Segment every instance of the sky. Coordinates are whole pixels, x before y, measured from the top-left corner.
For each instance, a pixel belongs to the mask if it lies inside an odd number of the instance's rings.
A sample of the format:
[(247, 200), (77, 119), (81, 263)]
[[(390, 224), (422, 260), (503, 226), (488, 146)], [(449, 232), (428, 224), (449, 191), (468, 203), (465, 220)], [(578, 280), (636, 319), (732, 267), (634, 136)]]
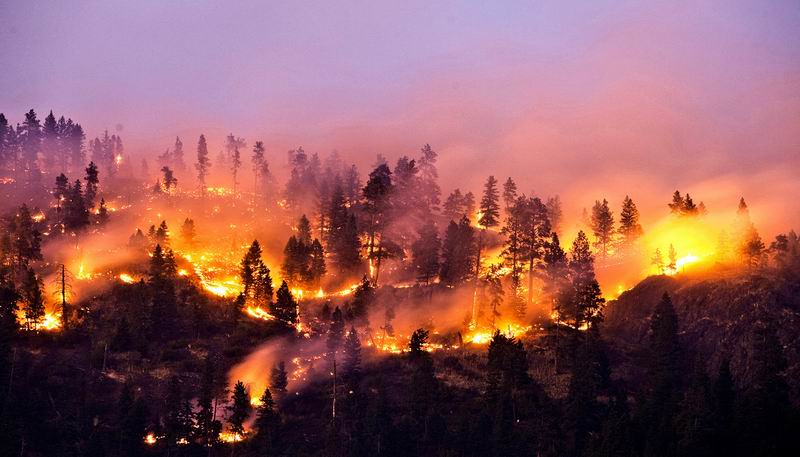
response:
[(252, 142), (262, 138), (277, 168), (284, 165), (287, 150), (299, 146), (323, 154), (336, 150), (366, 173), (377, 152), (387, 156), (414, 155), (427, 142), (440, 153), (440, 173), (445, 191), (457, 187), (477, 191), (487, 174), (515, 177), (524, 192), (562, 195), (572, 213), (604, 196), (616, 204), (627, 193), (659, 212), (675, 188), (690, 192), (713, 209), (734, 206), (740, 195), (746, 197), (756, 215), (773, 225), (798, 226), (800, 200), (787, 196), (799, 191), (800, 113), (800, 2), (794, 1), (448, 1), (307, 1), (299, 2), (170, 0), (26, 1), (0, 0), (0, 110), (17, 123), (29, 108), (73, 117), (94, 137), (105, 129), (122, 134), (129, 155), (154, 155), (166, 149), (178, 135), (190, 146), (205, 132), (215, 153), (229, 131)]

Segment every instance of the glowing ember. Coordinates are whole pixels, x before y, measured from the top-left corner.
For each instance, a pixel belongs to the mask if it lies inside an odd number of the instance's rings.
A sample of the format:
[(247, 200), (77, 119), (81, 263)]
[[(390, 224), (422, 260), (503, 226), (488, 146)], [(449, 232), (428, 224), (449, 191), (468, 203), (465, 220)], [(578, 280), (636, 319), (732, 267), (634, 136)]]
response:
[(151, 446), (156, 444), (157, 440), (157, 438), (155, 434), (151, 432), (147, 434), (144, 438), (144, 443)]

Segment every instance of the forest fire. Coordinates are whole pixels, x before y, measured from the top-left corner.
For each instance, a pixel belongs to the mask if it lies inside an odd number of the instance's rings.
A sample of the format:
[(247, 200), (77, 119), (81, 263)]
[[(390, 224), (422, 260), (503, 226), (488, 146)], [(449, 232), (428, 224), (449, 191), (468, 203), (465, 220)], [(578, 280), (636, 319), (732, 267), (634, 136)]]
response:
[(790, 228), (798, 223), (797, 118), (800, 16), (794, 3), (740, 1), (720, 5), (695, 2), (678, 8), (627, 1), (622, 5), (525, 7), (487, 2), (426, 3), (412, 7), (385, 2), (310, 8), (231, 2), (158, 2), (158, 9), (93, 2), (71, 8), (4, 6), (2, 33), (11, 63), (2, 70), (0, 131), (0, 455), (241, 456), (557, 456), (800, 455), (794, 432), (800, 425), (800, 236)]

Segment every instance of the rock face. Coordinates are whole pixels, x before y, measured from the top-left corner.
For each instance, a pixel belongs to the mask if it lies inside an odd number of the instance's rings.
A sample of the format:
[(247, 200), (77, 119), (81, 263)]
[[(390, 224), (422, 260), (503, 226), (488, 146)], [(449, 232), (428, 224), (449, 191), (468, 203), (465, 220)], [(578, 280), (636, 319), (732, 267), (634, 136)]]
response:
[(617, 352), (624, 367), (620, 377), (630, 377), (640, 370), (642, 357), (647, 344), (651, 313), (665, 291), (669, 293), (679, 318), (679, 329), (682, 346), (689, 357), (693, 355), (705, 361), (711, 374), (715, 373), (721, 360), (728, 357), (731, 361), (731, 368), (738, 384), (748, 386), (752, 353), (752, 329), (758, 321), (772, 320), (775, 325), (789, 365), (786, 375), (796, 400), (800, 398), (800, 310), (800, 271), (788, 271), (784, 269), (763, 271), (753, 274), (746, 272), (707, 272), (702, 275), (654, 276), (645, 279), (635, 287), (608, 304), (605, 315), (604, 335)]

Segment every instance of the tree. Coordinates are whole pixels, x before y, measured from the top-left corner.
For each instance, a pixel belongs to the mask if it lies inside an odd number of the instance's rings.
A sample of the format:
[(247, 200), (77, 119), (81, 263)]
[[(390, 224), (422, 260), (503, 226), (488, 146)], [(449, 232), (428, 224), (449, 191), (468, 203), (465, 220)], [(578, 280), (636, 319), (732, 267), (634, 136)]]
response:
[[(368, 257), (371, 263), (376, 256), (376, 247), (380, 253), (380, 244), (383, 240), (384, 230), (388, 224), (388, 218), (390, 210), (390, 195), (393, 189), (391, 172), (388, 166), (384, 163), (379, 165), (370, 173), (368, 181), (363, 190), (364, 201), (364, 209), (369, 218), (367, 229), (368, 241), (367, 239)], [(376, 281), (374, 276), (372, 281)], [(380, 263), (380, 256), (378, 260)]]
[(674, 245), (670, 244), (668, 252), (668, 263), (666, 267), (667, 271), (669, 271), (673, 273), (677, 273), (677, 254)]
[(238, 183), (238, 171), (242, 164), (241, 159), (241, 155), (238, 147), (236, 147), (231, 158), (231, 170), (233, 178), (233, 194), (235, 199), (237, 196), (237, 191), (236, 191)]
[(198, 410), (195, 416), (197, 427), (197, 435), (207, 447), (212, 446), (217, 440), (218, 435), (221, 430), (221, 422), (215, 419), (215, 413), (214, 400), (216, 397), (215, 387), (217, 383), (216, 378), (216, 369), (213, 357), (209, 353), (206, 357), (201, 377), (200, 389), (197, 402)]
[(198, 141), (197, 152), (197, 160), (195, 167), (200, 185), (202, 195), (205, 196), (206, 190), (206, 180), (211, 166), (211, 162), (209, 158), (209, 153), (206, 138), (201, 134)]
[(65, 205), (64, 212), (64, 223), (66, 228), (75, 231), (79, 230), (89, 225), (89, 215), (88, 206), (84, 198), (84, 194), (82, 189), (80, 180), (76, 180), (73, 187), (69, 192)]
[(189, 246), (193, 246), (196, 235), (195, 225), (194, 220), (189, 218), (185, 218), (181, 228), (181, 237), (184, 243)]
[(433, 150), (429, 144), (425, 144), (421, 149), (421, 156), (417, 162), (419, 171), (419, 193), (421, 198), (423, 209), (423, 213), (428, 214), (433, 213), (438, 211), (440, 202), (441, 190), (438, 184), (438, 172), (436, 168), (438, 154)]
[(172, 152), (172, 163), (176, 170), (181, 171), (185, 171), (186, 167), (184, 157), (183, 144), (179, 137), (176, 137), (174, 148)]
[(280, 421), (270, 389), (268, 387), (260, 397), (256, 411), (256, 418), (254, 423), (254, 427), (256, 432), (255, 440), (258, 448), (262, 455), (273, 455), (278, 435), (278, 428)]
[(605, 198), (602, 202), (596, 201), (592, 209), (591, 224), (592, 230), (595, 237), (595, 246), (598, 250), (599, 255), (604, 258), (608, 257), (611, 244), (613, 240), (614, 224), (613, 215), (609, 207), (608, 201)]
[(639, 212), (635, 204), (631, 198), (626, 195), (622, 207), (620, 214), (619, 226), (618, 231), (621, 237), (621, 242), (624, 247), (630, 247), (642, 235), (643, 231), (639, 221)]
[(440, 273), (440, 278), (443, 283), (450, 286), (455, 286), (464, 282), (470, 278), (473, 273), (473, 259), (475, 252), (474, 230), (466, 216), (463, 215), (459, 223), (451, 221), (447, 228), (442, 248), (442, 261)]
[(659, 273), (657, 274), (665, 274), (665, 270), (666, 266), (665, 265), (663, 256), (659, 248), (656, 248), (653, 256), (651, 259), (651, 263), (656, 269)]
[(94, 207), (95, 201), (97, 195), (99, 182), (99, 174), (98, 169), (94, 162), (90, 162), (88, 166), (85, 170), (86, 173), (85, 178), (86, 183), (85, 198), (85, 206), (90, 209)]
[(101, 224), (105, 224), (108, 220), (109, 216), (107, 207), (104, 198), (101, 198), (100, 205), (98, 209), (98, 223)]
[(685, 203), (683, 198), (678, 190), (673, 193), (672, 202), (668, 204), (668, 206), (673, 214), (677, 214), (679, 215), (683, 214), (685, 209), (684, 205)]
[(278, 319), (292, 325), (296, 323), (298, 318), (297, 309), (298, 305), (290, 291), (286, 281), (284, 280), (278, 290), (276, 296), (276, 301), (270, 305), (270, 313)]
[[(547, 243), (552, 232), (547, 213), (546, 205), (537, 197), (532, 197), (520, 202), (521, 231), (520, 244), (522, 258), (528, 267), (528, 291), (526, 299), (527, 306), (531, 306), (533, 302), (533, 280), (537, 269), (541, 266)], [(520, 308), (519, 315), (525, 315)]]
[(740, 249), (742, 257), (749, 269), (756, 267), (760, 264), (765, 247), (765, 245), (760, 236), (754, 227), (751, 228), (745, 238)]
[(28, 330), (36, 329), (43, 319), (45, 315), (45, 309), (42, 282), (33, 269), (28, 268), (25, 274), (20, 292), (22, 302), (24, 306), (25, 318), (26, 326)]
[(517, 192), (517, 185), (510, 176), (506, 181), (503, 186), (503, 192), (502, 196), (505, 207), (505, 212), (507, 217), (512, 207), (515, 203), (518, 197)]
[(162, 166), (161, 170), (163, 174), (163, 187), (165, 192), (169, 193), (177, 187), (178, 180), (175, 178), (173, 170), (166, 166)]
[(593, 258), (587, 237), (583, 231), (579, 231), (570, 251), (569, 270), (569, 281), (558, 294), (556, 309), (559, 315), (559, 321), (570, 323), (574, 328), (579, 329), (585, 325), (592, 326), (602, 320), (602, 311), (605, 300), (602, 298), (600, 288), (595, 276)]
[(435, 223), (431, 219), (418, 229), (418, 238), (412, 245), (412, 259), (417, 275), (417, 280), (429, 285), (431, 280), (435, 278), (439, 271), (439, 252), (441, 248), (441, 243)]
[(185, 397), (180, 386), (180, 381), (178, 376), (173, 376), (170, 380), (165, 402), (164, 425), (164, 431), (165, 439), (168, 448), (174, 448), (179, 442), (188, 441), (191, 435), (193, 425), (191, 409), (189, 402)]
[(253, 170), (254, 178), (254, 195), (258, 196), (259, 192), (259, 179), (265, 163), (265, 159), (264, 156), (265, 150), (263, 141), (256, 141), (253, 148), (253, 153), (251, 160)]
[(348, 390), (354, 391), (357, 387), (358, 382), (360, 378), (361, 368), (361, 344), (355, 329), (352, 325), (350, 330), (345, 337), (344, 346), (344, 358), (342, 366), (344, 379), (348, 386)]
[(339, 348), (344, 337), (344, 329), (345, 329), (343, 316), (339, 307), (337, 306), (332, 314), (328, 330), (326, 343), (328, 354), (329, 356), (334, 357)]
[(228, 418), (229, 428), (233, 434), (243, 437), (245, 433), (244, 424), (250, 416), (252, 409), (250, 399), (246, 391), (243, 382), (238, 380), (234, 387), (229, 408), (230, 414)]
[(651, 316), (649, 346), (647, 364), (646, 396), (643, 402), (641, 417), (644, 429), (645, 455), (674, 455), (677, 441), (673, 424), (676, 417), (680, 391), (679, 385), (680, 361), (680, 347), (678, 339), (678, 318), (669, 295), (665, 292)]
[(374, 300), (375, 296), (375, 289), (369, 278), (365, 275), (353, 295), (353, 300), (349, 310), (349, 313), (352, 319), (356, 321), (360, 325), (368, 325), (369, 308)]
[(275, 365), (274, 365), (271, 371), (270, 384), (272, 390), (274, 390), (279, 398), (287, 392), (288, 382), (288, 376), (285, 367), (284, 361), (280, 361)]
[(317, 288), (320, 288), (322, 277), (326, 274), (325, 254), (322, 246), (318, 239), (314, 239), (311, 245), (309, 256), (309, 276), (310, 284)]
[(550, 221), (551, 229), (556, 232), (560, 232), (562, 220), (563, 220), (563, 212), (560, 198), (557, 194), (553, 197), (548, 198), (546, 203), (548, 218)]
[(42, 134), (41, 125), (34, 110), (32, 109), (25, 115), (25, 119), (22, 125), (18, 127), (17, 132), (21, 148), (21, 153), (23, 170), (28, 172), (28, 179), (30, 183), (34, 182), (38, 177), (39, 173), (38, 164), (38, 157), (41, 150)]

